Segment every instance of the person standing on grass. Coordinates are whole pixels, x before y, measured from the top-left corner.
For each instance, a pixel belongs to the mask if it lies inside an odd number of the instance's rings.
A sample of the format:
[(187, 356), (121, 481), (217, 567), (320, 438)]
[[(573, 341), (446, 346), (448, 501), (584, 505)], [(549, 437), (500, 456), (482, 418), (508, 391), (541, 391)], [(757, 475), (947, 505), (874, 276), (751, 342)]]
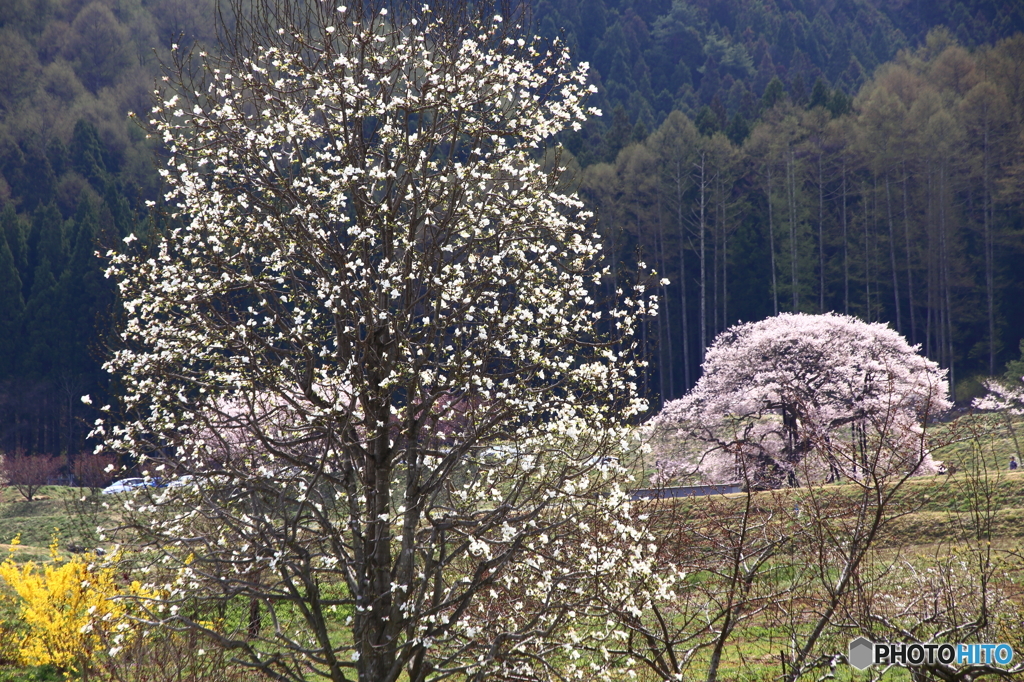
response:
[(1018, 463), (1015, 457), (1011, 455), (1009, 462), (1009, 468), (1012, 472), (1013, 471), (1018, 469)]

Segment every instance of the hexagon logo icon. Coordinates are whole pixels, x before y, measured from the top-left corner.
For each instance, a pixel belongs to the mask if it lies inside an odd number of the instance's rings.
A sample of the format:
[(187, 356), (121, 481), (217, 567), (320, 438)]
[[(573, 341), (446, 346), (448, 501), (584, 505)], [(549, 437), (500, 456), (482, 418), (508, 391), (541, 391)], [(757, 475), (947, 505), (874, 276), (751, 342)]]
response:
[(873, 651), (874, 647), (873, 642), (862, 636), (851, 641), (849, 645), (849, 653), (848, 660), (851, 666), (859, 670), (864, 670), (871, 666), (873, 661)]

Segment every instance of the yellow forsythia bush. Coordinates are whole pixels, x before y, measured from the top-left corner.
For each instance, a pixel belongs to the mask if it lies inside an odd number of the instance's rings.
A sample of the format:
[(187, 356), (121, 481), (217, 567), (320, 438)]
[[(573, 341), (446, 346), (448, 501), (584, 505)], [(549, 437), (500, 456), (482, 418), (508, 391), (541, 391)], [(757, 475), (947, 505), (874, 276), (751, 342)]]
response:
[[(122, 638), (129, 626), (125, 602), (114, 598), (121, 595), (141, 595), (141, 589), (138, 581), (126, 587), (117, 584), (114, 567), (99, 565), (96, 555), (89, 553), (64, 559), (60, 556), (56, 537), (50, 547), (51, 561), (42, 564), (31, 561), (18, 565), (10, 555), (0, 566), (0, 576), (7, 585), (3, 598), (13, 601), (19, 620), (15, 644), (18, 663), (22, 665), (39, 665), (50, 664), (65, 671), (76, 672), (89, 667), (105, 642)], [(15, 537), (11, 553), (16, 552), (18, 541)]]

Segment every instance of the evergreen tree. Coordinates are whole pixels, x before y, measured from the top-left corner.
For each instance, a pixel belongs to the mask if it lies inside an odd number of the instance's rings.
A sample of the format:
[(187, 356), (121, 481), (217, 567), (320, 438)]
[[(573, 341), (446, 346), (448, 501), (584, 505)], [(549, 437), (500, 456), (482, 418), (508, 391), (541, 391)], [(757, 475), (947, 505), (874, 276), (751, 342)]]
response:
[(12, 254), (14, 264), (19, 273), (23, 275), (27, 272), (28, 258), (27, 231), (22, 220), (16, 211), (13, 202), (5, 205), (3, 210), (0, 214), (0, 227)]
[(34, 288), (35, 267), (45, 259), (57, 277), (67, 264), (68, 244), (64, 221), (57, 206), (52, 202), (44, 206), (40, 206), (34, 213), (32, 225), (28, 240), (29, 250), (29, 265), (32, 269), (32, 281), (26, 283), (28, 287)]
[(15, 369), (21, 341), (20, 327), (24, 310), (24, 303), (22, 295), (22, 284), (14, 258), (8, 244), (4, 231), (0, 231), (0, 380), (6, 379)]
[(713, 57), (709, 56), (700, 70), (701, 74), (701, 79), (698, 91), (698, 96), (702, 102), (709, 103), (722, 87), (722, 80), (717, 62)]
[(7, 136), (0, 136), (0, 171), (11, 190), (12, 196), (16, 201), (23, 195), (26, 189), (26, 181), (24, 175), (24, 169), (25, 161), (23, 152), (15, 140)]
[(617, 106), (612, 117), (612, 122), (605, 135), (603, 144), (604, 148), (603, 159), (609, 162), (613, 162), (619, 151), (631, 140), (633, 127), (630, 122), (625, 110), (622, 106)]
[(122, 238), (132, 232), (136, 225), (136, 219), (125, 196), (114, 183), (110, 181), (107, 185), (104, 195), (104, 202), (112, 218), (112, 223), (115, 233), (107, 236), (113, 238)]
[(45, 151), (34, 139), (23, 143), (24, 163), (22, 174), (24, 185), (21, 191), (21, 207), (23, 211), (32, 211), (39, 205), (51, 201), (55, 191), (56, 177)]
[[(101, 265), (96, 255), (96, 242), (101, 230), (101, 213), (89, 197), (85, 195), (79, 203), (79, 209), (75, 218), (74, 243), (68, 267), (62, 275), (58, 284), (60, 304), (64, 311), (64, 322), (71, 330), (67, 364), (75, 374), (91, 374), (99, 370), (91, 354), (91, 347), (97, 340), (97, 319), (110, 303), (110, 283), (104, 278)], [(108, 232), (113, 230), (112, 217), (104, 205), (102, 212), (108, 224)]]
[(850, 112), (852, 105), (852, 99), (841, 90), (836, 88), (829, 99), (827, 107), (833, 118), (837, 118)]
[(732, 118), (726, 131), (726, 135), (731, 142), (737, 146), (741, 146), (749, 134), (749, 125), (745, 117), (738, 111)]
[(62, 355), (59, 351), (63, 349), (68, 335), (57, 285), (49, 260), (44, 257), (34, 269), (32, 290), (26, 304), (26, 312), (24, 316), (23, 336), (24, 342), (20, 372), (23, 376), (36, 381), (51, 379), (55, 376), (57, 366), (62, 362)]
[(814, 84), (808, 104), (808, 108), (823, 107), (827, 107), (830, 100), (830, 93), (827, 84), (819, 77)]
[(50, 165), (55, 175), (60, 176), (70, 169), (70, 155), (67, 147), (61, 139), (55, 136), (50, 138), (47, 144), (46, 154)]
[(779, 78), (775, 77), (768, 84), (762, 97), (761, 104), (762, 110), (766, 110), (770, 109), (785, 99), (785, 88), (782, 82)]
[(73, 168), (88, 180), (96, 190), (100, 192), (104, 191), (107, 179), (107, 170), (104, 161), (102, 147), (95, 126), (81, 118), (75, 125), (70, 147), (70, 157)]
[(583, 0), (581, 4), (580, 18), (582, 23), (578, 34), (580, 38), (580, 46), (585, 51), (589, 51), (604, 35), (607, 29), (605, 4), (604, 0)]
[(775, 61), (785, 66), (789, 66), (796, 49), (796, 44), (793, 29), (790, 21), (788, 17), (784, 16), (781, 22), (775, 45)]
[(701, 135), (708, 137), (719, 131), (719, 119), (709, 105), (704, 105), (698, 114), (694, 122)]

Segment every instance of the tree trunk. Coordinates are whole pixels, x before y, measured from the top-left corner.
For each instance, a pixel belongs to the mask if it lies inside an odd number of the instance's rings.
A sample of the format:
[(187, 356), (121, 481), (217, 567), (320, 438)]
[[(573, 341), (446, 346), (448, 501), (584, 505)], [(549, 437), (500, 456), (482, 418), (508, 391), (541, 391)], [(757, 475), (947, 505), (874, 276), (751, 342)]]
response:
[[(946, 192), (942, 191), (940, 198), (940, 232), (942, 240), (942, 247), (941, 251), (944, 286), (944, 298), (949, 376), (950, 394), (951, 400), (956, 401), (955, 382), (955, 373), (953, 343), (951, 293), (951, 282), (950, 261), (946, 214), (944, 197)], [(944, 159), (940, 164), (940, 186), (944, 191), (948, 180), (945, 167)]]
[(995, 372), (996, 337), (994, 315), (994, 251), (992, 233), (991, 197), (989, 176), (990, 164), (989, 141), (989, 132), (986, 120), (983, 136), (983, 217), (985, 260), (985, 270), (988, 328), (988, 375), (993, 376)]
[(692, 384), (691, 379), (691, 366), (689, 340), (687, 280), (685, 262), (685, 253), (686, 231), (683, 203), (682, 174), (681, 161), (677, 160), (676, 175), (677, 226), (679, 234), (679, 255), (681, 298), (681, 319), (684, 374), (684, 387), (687, 391)]
[(722, 303), (722, 322), (721, 329), (723, 330), (729, 326), (728, 318), (727, 314), (728, 310), (728, 291), (727, 266), (728, 254), (727, 241), (728, 233), (726, 227), (727, 206), (725, 193), (723, 189), (722, 198), (722, 207), (721, 211), (722, 217), (721, 227), (722, 243), (722, 285), (721, 289)]
[(665, 400), (676, 398), (673, 367), (674, 359), (672, 336), (671, 313), (672, 307), (668, 305), (669, 299), (668, 287), (660, 282), (667, 279), (667, 264), (665, 253), (663, 215), (661, 204), (661, 193), (658, 197), (658, 225), (657, 229), (659, 274), (659, 284), (661, 290), (662, 304), (659, 309), (658, 321), (659, 335), (659, 341), (662, 345), (661, 361), (659, 367), (659, 384), (662, 406)]
[(864, 266), (865, 288), (865, 318), (868, 322), (872, 321), (871, 290), (871, 259), (870, 236), (869, 197), (866, 192), (862, 194), (862, 200), (864, 212)]
[(818, 223), (819, 276), (819, 313), (823, 313), (826, 311), (825, 302), (825, 275), (824, 220), (824, 194), (822, 164), (822, 154), (818, 153), (818, 196), (819, 200)]
[(798, 264), (798, 252), (796, 230), (795, 180), (795, 161), (794, 154), (791, 149), (787, 165), (787, 172), (788, 196), (790, 220), (791, 285), (792, 289), (792, 312), (799, 312)]
[(841, 212), (843, 239), (844, 281), (844, 314), (849, 315), (849, 292), (850, 294), (849, 259), (848, 225), (847, 212), (847, 192), (846, 169), (846, 160), (844, 157), (842, 168), (842, 208)]
[(910, 337), (912, 345), (918, 343), (916, 327), (911, 252), (911, 246), (908, 210), (908, 191), (907, 186), (908, 178), (905, 159), (902, 163), (903, 212), (904, 220), (904, 227), (906, 266), (908, 298), (908, 315), (910, 323)]
[(707, 335), (707, 316), (706, 309), (707, 305), (706, 258), (706, 188), (706, 154), (702, 151), (698, 168), (700, 180), (699, 191), (699, 243), (700, 295), (699, 308), (700, 358), (703, 363), (704, 354), (708, 344)]
[(771, 159), (769, 158), (766, 163), (768, 216), (769, 230), (770, 260), (772, 283), (773, 310), (775, 315), (779, 315), (779, 304), (774, 237), (773, 220), (772, 197), (772, 174)]
[(889, 174), (887, 170), (885, 178), (886, 201), (889, 237), (890, 264), (892, 272), (893, 292), (895, 308), (896, 324), (897, 331), (902, 334), (903, 332), (896, 257), (894, 229), (893, 223)]

